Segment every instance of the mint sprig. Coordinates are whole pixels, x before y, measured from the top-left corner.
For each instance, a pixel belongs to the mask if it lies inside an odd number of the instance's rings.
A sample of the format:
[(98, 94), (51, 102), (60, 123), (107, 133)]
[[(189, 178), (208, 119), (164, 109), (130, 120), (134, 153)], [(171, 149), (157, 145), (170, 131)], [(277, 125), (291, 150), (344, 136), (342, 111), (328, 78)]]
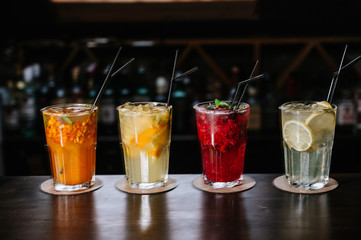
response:
[[(231, 108), (230, 104), (226, 103), (228, 102), (221, 101), (217, 99), (215, 99), (214, 104), (214, 105), (210, 103), (209, 104), (209, 105), (205, 107), (208, 110), (214, 110), (218, 107), (222, 108), (226, 108), (230, 109)], [(241, 110), (239, 109), (244, 109), (244, 106), (242, 105), (240, 105), (238, 109)], [(234, 105), (233, 110), (236, 110), (236, 106), (235, 107)]]
[(73, 124), (71, 120), (71, 118), (70, 120), (67, 116), (63, 116), (62, 119), (69, 124), (73, 125)]
[(231, 106), (229, 104), (223, 101), (221, 101), (217, 99), (215, 99), (215, 103), (216, 107), (225, 107), (229, 108)]
[(205, 107), (208, 110), (215, 110), (215, 108), (220, 107), (225, 107), (229, 109), (230, 107), (231, 106), (227, 103), (223, 101), (221, 101), (217, 99), (216, 100), (215, 98), (214, 105), (210, 103), (209, 104), (209, 105)]

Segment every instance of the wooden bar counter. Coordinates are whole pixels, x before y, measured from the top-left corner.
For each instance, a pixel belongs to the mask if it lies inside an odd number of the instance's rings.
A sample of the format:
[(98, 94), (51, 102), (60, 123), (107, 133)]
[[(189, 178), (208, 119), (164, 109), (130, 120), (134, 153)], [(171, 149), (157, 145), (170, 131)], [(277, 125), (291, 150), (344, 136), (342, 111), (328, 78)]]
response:
[(274, 187), (271, 182), (280, 175), (274, 174), (245, 174), (256, 180), (256, 185), (247, 191), (227, 194), (215, 194), (199, 190), (192, 185), (192, 181), (200, 175), (183, 174), (170, 176), (180, 184), (174, 189), (164, 193), (145, 195), (129, 194), (118, 190), (115, 185), (124, 175), (99, 175), (95, 177), (103, 182), (102, 188), (89, 193), (67, 196), (58, 196), (41, 192), (40, 184), (50, 178), (47, 176), (0, 177), (0, 239), (159, 239), (202, 239), (206, 240), (219, 239), (304, 239), (308, 240), (315, 239), (361, 239), (361, 174), (331, 174), (332, 178), (338, 181), (339, 185), (335, 190), (320, 194), (307, 195), (284, 192)]

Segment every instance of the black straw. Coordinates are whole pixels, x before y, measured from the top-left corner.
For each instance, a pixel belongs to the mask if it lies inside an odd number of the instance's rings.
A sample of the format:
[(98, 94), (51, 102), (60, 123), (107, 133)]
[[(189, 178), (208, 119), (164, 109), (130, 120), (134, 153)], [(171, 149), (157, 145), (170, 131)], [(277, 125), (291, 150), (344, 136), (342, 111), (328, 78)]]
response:
[(98, 94), (91, 108), (92, 111), (96, 105), (96, 104), (102, 95), (103, 95), (104, 91), (104, 90), (109, 83), (109, 79), (113, 78), (115, 76), (129, 64), (134, 61), (134, 58), (133, 58), (121, 67), (111, 75), (109, 74), (111, 73), (115, 63), (117, 60), (120, 52), (122, 48), (123, 47), (120, 47), (116, 55), (108, 72), (106, 77)]
[(340, 63), (339, 68), (336, 74), (333, 75), (330, 86), (327, 98), (327, 102), (331, 103), (334, 93), (339, 76), (340, 72), (342, 68), (342, 66), (346, 52), (347, 48), (348, 45), (346, 45), (344, 50), (342, 58)]
[[(346, 69), (356, 63), (361, 59), (361, 55), (357, 57), (351, 61), (347, 64), (342, 67), (341, 70), (342, 71)], [(334, 75), (338, 74), (337, 73), (337, 72), (338, 71), (334, 72)]]
[(170, 102), (170, 99), (173, 87), (174, 76), (175, 72), (176, 65), (178, 53), (179, 50), (176, 50), (176, 52), (173, 66), (172, 75), (170, 80), (170, 84), (169, 89), (167, 102), (166, 107), (168, 107)]
[(119, 73), (128, 65), (136, 59), (134, 58), (133, 58), (130, 60), (116, 71), (108, 77), (111, 70), (111, 69), (109, 70), (108, 75), (103, 83), (103, 84), (93, 104), (91, 110), (94, 108), (98, 100), (100, 99), (104, 92), (104, 90), (109, 83), (110, 82), (109, 79), (111, 79), (117, 75)]
[(175, 81), (186, 77), (194, 72), (198, 70), (198, 67), (195, 67), (181, 74), (174, 78), (173, 77), (173, 81)]
[(117, 53), (109, 70), (106, 77), (100, 90), (91, 108), (92, 111), (95, 106), (98, 100), (103, 93), (104, 87), (107, 81), (108, 80), (113, 67), (117, 59), (122, 48), (123, 47), (119, 47), (119, 49)]
[[(232, 100), (230, 108), (231, 110), (233, 107), (233, 106), (236, 102), (237, 97), (240, 87), (242, 84), (239, 83), (241, 82), (237, 83), (237, 86), (236, 91)], [(250, 75), (250, 78), (252, 78), (254, 72), (258, 64), (259, 60), (257, 60)], [(246, 85), (242, 94), (240, 98), (240, 99), (242, 98), (246, 88), (249, 85)]]
[(236, 92), (235, 93), (231, 103), (230, 109), (232, 109), (234, 104), (236, 101), (237, 96), (240, 88), (241, 84), (237, 84)]
[(265, 77), (265, 74), (262, 74), (258, 75), (254, 77), (252, 77), (238, 83), (237, 85), (240, 85), (247, 84), (252, 81), (261, 79)]
[[(174, 81), (182, 79), (188, 76), (194, 72), (198, 70), (198, 67), (195, 67), (181, 74), (176, 77), (171, 79), (171, 83), (176, 82)], [(169, 106), (170, 98), (172, 91), (173, 87), (172, 86), (169, 90), (169, 92), (167, 104), (166, 106), (168, 107)]]
[[(241, 96), (240, 97), (236, 106), (236, 108), (237, 110), (239, 106), (243, 97), (248, 86), (248, 81), (246, 85), (244, 88)], [(251, 79), (253, 75), (256, 68), (258, 64), (259, 60), (257, 60), (252, 71), (250, 75), (250, 77)], [(263, 75), (262, 78), (264, 77)]]
[(124, 68), (135, 60), (135, 58), (133, 58), (130, 60), (117, 70), (111, 75), (111, 78), (115, 77), (119, 72), (121, 72)]
[[(246, 84), (245, 88), (246, 86), (247, 88), (248, 83), (252, 81), (261, 79), (265, 77), (265, 74), (262, 74), (255, 76), (240, 82), (237, 84), (238, 86), (239, 87), (244, 84)], [(239, 108), (239, 107), (241, 103), (241, 97), (238, 101), (238, 102), (235, 108), (233, 109), (236, 110)], [(231, 106), (230, 109), (232, 109)]]

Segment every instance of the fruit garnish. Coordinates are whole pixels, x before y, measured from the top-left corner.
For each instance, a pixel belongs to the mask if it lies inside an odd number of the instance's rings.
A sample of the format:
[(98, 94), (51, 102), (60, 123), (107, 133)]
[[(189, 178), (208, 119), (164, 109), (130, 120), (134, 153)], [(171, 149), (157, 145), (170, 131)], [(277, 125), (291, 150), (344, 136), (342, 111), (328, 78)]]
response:
[(73, 124), (71, 120), (71, 118), (70, 120), (67, 116), (63, 116), (62, 119), (69, 124), (73, 125), (71, 124)]
[(69, 123), (64, 125), (63, 123), (59, 121), (53, 116), (51, 116), (48, 121), (46, 125), (46, 135), (48, 139), (52, 139), (56, 143), (60, 143), (60, 141), (63, 143), (71, 142), (76, 143), (82, 143), (87, 140), (91, 138), (96, 138), (96, 121), (95, 116), (82, 122), (78, 122), (74, 123), (67, 117), (62, 117), (63, 120)]
[(231, 106), (229, 104), (223, 101), (221, 101), (217, 99), (215, 99), (215, 103), (216, 107), (225, 107), (229, 108)]
[(301, 122), (293, 120), (292, 120), (285, 123), (283, 129), (283, 138), (289, 147), (291, 147), (298, 151), (305, 151), (309, 149), (312, 145), (313, 141), (313, 135), (311, 130), (308, 126)]
[(332, 108), (331, 104), (326, 101), (319, 101), (321, 102), (317, 102), (317, 104), (321, 105), (329, 109), (333, 109)]
[[(221, 101), (217, 99), (215, 99), (214, 104), (210, 103), (206, 106), (204, 107), (208, 110), (215, 110), (220, 108), (224, 108), (231, 109), (231, 105), (228, 103), (224, 101)], [(233, 105), (232, 110), (236, 110), (241, 110), (245, 108), (244, 105), (241, 105), (237, 108), (239, 109), (236, 109), (236, 106), (234, 106)]]
[(323, 112), (319, 113), (314, 113), (309, 116), (306, 120), (305, 122), (308, 127), (314, 132), (322, 131), (326, 130), (330, 131), (334, 128), (336, 117), (334, 113), (332, 112)]
[(208, 110), (214, 110), (215, 108), (215, 106), (210, 103), (206, 106), (204, 107)]

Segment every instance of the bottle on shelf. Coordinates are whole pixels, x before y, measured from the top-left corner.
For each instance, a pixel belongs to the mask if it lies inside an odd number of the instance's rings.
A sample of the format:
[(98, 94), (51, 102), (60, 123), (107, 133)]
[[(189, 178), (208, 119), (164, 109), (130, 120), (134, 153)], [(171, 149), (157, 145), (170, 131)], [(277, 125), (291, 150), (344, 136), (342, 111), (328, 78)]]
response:
[(7, 81), (7, 85), (6, 87), (2, 93), (3, 115), (2, 123), (3, 129), (3, 133), (7, 135), (12, 135), (18, 133), (20, 126), (20, 121), (19, 100), (15, 90), (15, 84), (12, 78)]
[(207, 101), (214, 101), (214, 99), (224, 100), (222, 99), (227, 98), (228, 98), (228, 96), (224, 96), (224, 87), (222, 82), (218, 77), (211, 75), (210, 74), (207, 78), (206, 93), (205, 97)]
[(357, 132), (361, 132), (361, 87), (357, 87), (354, 92), (354, 96), (355, 110), (355, 118), (356, 116), (355, 124), (355, 128)]
[(361, 67), (359, 67), (358, 70), (358, 80), (355, 88), (353, 93), (355, 108), (355, 126), (354, 128), (356, 133), (361, 133)]
[(247, 102), (250, 106), (249, 126), (249, 130), (259, 131), (262, 127), (262, 110), (260, 102), (258, 96), (258, 91), (256, 87), (252, 85), (249, 85), (247, 89), (248, 93), (248, 97)]
[(228, 100), (232, 100), (237, 89), (237, 84), (240, 80), (239, 79), (239, 67), (237, 66), (232, 66), (231, 69), (231, 78), (232, 86), (229, 92)]
[[(174, 83), (174, 89), (171, 100), (171, 104), (173, 107), (173, 124), (172, 129), (177, 133), (184, 133), (187, 127), (187, 107), (188, 109), (187, 102), (187, 97), (183, 82), (182, 80), (181, 80)], [(174, 75), (177, 76), (181, 74), (182, 73), (178, 72)]]
[(43, 67), (39, 78), (36, 78), (33, 80), (38, 81), (39, 85), (39, 89), (37, 99), (39, 110), (47, 106), (51, 105), (52, 102), (55, 97), (56, 91), (55, 87), (56, 88), (54, 72), (54, 65), (52, 64), (48, 64)]
[(148, 83), (147, 74), (145, 66), (141, 65), (138, 68), (136, 77), (135, 82), (137, 83), (136, 90), (134, 97), (134, 102), (147, 102), (151, 101), (151, 97), (150, 95)]
[(56, 88), (55, 93), (55, 97), (53, 98), (51, 103), (54, 104), (58, 104), (71, 103), (68, 101), (67, 94), (67, 89), (64, 84), (64, 78), (62, 74), (60, 73), (56, 73), (58, 74), (54, 74), (55, 78)]
[(114, 128), (116, 121), (116, 108), (114, 96), (114, 92), (113, 88), (106, 88), (103, 96), (99, 103), (99, 124), (102, 129), (102, 133), (107, 134), (105, 135), (110, 135), (114, 134)]
[(12, 79), (9, 79), (6, 88), (4, 87), (1, 92), (2, 97), (2, 125), (4, 134), (12, 134), (16, 133), (19, 129), (20, 125), (20, 117), (18, 100), (14, 90), (14, 83)]
[(116, 105), (119, 106), (126, 103), (126, 102), (130, 102), (132, 101), (130, 84), (129, 81), (129, 76), (130, 72), (129, 68), (125, 68), (117, 77), (115, 80), (114, 78), (114, 82), (112, 82), (115, 87), (114, 88), (114, 92), (116, 100)]
[(262, 126), (262, 131), (265, 131), (275, 133), (281, 131), (278, 129), (279, 125), (279, 111), (278, 107), (279, 105), (279, 101), (278, 97), (274, 94), (275, 92), (275, 85), (273, 81), (272, 83), (271, 76), (266, 75), (265, 79), (264, 79), (260, 85), (262, 87), (259, 95), (261, 100)]
[(351, 96), (351, 91), (348, 89), (342, 89), (341, 94), (341, 98), (338, 100), (336, 100), (337, 104), (337, 116), (336, 121), (337, 125), (341, 132), (346, 133), (352, 133), (354, 132), (354, 128), (356, 121), (355, 103), (354, 102)]
[(86, 94), (84, 103), (85, 102), (86, 103), (92, 104), (96, 98), (97, 92), (95, 84), (97, 71), (98, 65), (97, 63), (92, 63), (87, 67), (86, 74), (86, 88), (87, 90), (85, 96)]
[(82, 87), (80, 83), (80, 73), (81, 69), (80, 66), (75, 66), (71, 71), (71, 76), (72, 82), (69, 99), (69, 102), (74, 103), (83, 103), (83, 99), (84, 95)]
[(186, 134), (193, 133), (194, 128), (193, 127), (196, 122), (194, 116), (193, 118), (193, 114), (195, 114), (195, 111), (193, 110), (193, 106), (197, 103), (199, 102), (199, 96), (196, 92), (194, 82), (196, 81), (192, 81), (191, 75), (186, 77), (182, 79), (182, 84), (183, 90), (185, 93), (185, 101), (184, 101), (186, 109), (184, 111), (186, 123), (185, 121), (185, 132)]
[(156, 92), (155, 101), (158, 102), (166, 102), (167, 100), (168, 87), (168, 83), (165, 77), (163, 76), (158, 76), (156, 79), (155, 83), (156, 87)]
[[(17, 64), (18, 60), (16, 52), (16, 48), (13, 46), (8, 46), (1, 50), (0, 53), (1, 70), (0, 73), (0, 98), (1, 102), (0, 107), (0, 127), (2, 130), (2, 134), (0, 137), (4, 135), (12, 135), (18, 132), (20, 124), (19, 103), (19, 98), (18, 94), (16, 90), (16, 86), (17, 76), (22, 76), (20, 65)], [(0, 159), (1, 157), (1, 148), (0, 150)]]
[(56, 92), (57, 88), (56, 81), (55, 67), (53, 64), (49, 64), (48, 66), (47, 64), (47, 70), (45, 76), (45, 77), (47, 80), (47, 88), (48, 94), (46, 106), (52, 103), (54, 99), (56, 96)]
[(120, 88), (119, 91), (118, 100), (118, 104), (117, 102), (118, 106), (119, 106), (126, 103), (127, 102), (131, 102), (132, 100), (130, 93), (130, 89), (129, 88), (125, 86), (125, 87)]
[[(109, 135), (113, 135), (115, 130), (112, 128), (115, 126), (116, 118), (116, 113), (115, 115), (116, 107), (114, 90), (112, 82), (109, 82), (107, 86), (104, 90), (104, 92), (102, 98), (98, 101), (99, 111), (98, 116), (99, 126), (102, 130), (102, 134)], [(106, 65), (102, 71), (102, 79), (105, 79), (107, 75), (110, 68), (110, 65)]]
[(36, 90), (35, 86), (34, 77), (37, 70), (31, 65), (26, 67), (25, 67), (23, 71), (24, 83), (23, 93), (20, 104), (20, 109), (21, 131), (22, 135), (26, 137), (32, 137), (36, 134), (37, 124), (37, 115), (36, 94), (35, 96)]

